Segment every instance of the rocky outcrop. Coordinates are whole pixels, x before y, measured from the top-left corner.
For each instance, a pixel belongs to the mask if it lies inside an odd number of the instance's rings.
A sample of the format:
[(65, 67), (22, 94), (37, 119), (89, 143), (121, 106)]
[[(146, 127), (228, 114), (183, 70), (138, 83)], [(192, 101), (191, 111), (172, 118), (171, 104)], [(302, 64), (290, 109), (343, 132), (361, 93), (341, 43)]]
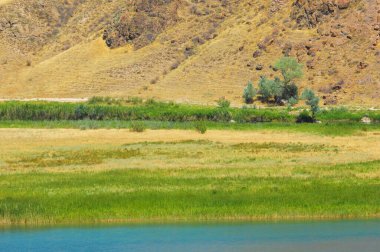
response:
[(339, 10), (346, 9), (348, 8), (353, 0), (296, 0), (293, 5), (291, 16), (297, 22), (298, 26), (303, 28), (306, 27), (316, 27), (318, 23), (321, 23), (339, 14)]
[(136, 48), (140, 48), (150, 43), (163, 31), (169, 26), (177, 21), (178, 17), (177, 11), (180, 3), (180, 1), (174, 0), (161, 0), (157, 1), (149, 0), (140, 0), (136, 1), (133, 1), (129, 9), (120, 12), (116, 14), (111, 24), (104, 30), (103, 37), (108, 47), (113, 48), (119, 47), (132, 42)]

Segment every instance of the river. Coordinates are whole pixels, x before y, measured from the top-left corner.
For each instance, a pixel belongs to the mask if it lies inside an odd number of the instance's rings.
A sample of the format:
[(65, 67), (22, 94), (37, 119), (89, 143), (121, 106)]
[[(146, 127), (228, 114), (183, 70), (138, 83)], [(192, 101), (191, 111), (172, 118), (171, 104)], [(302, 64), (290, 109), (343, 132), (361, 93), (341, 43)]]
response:
[(380, 221), (370, 220), (366, 221), (336, 221), (314, 222), (278, 223), (223, 224), (189, 224), (167, 225), (142, 225), (108, 226), (62, 227), (40, 228), (6, 228), (0, 229), (0, 251), (143, 251), (213, 251), (217, 252), (230, 251), (279, 251), (286, 252), (305, 251), (309, 252), (320, 251), (348, 252), (355, 251), (365, 252), (380, 251)]

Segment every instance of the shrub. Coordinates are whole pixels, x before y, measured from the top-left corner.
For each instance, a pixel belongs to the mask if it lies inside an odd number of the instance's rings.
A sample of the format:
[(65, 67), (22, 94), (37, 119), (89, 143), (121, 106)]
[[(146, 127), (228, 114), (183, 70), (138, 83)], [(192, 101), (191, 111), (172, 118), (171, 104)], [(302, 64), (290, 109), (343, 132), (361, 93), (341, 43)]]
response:
[(145, 103), (147, 105), (156, 105), (158, 102), (152, 98), (150, 98), (146, 100)]
[(217, 103), (219, 108), (229, 108), (230, 106), (230, 101), (223, 97), (221, 98), (217, 101)]
[(245, 89), (244, 88), (243, 96), (245, 103), (250, 104), (252, 104), (257, 93), (256, 89), (254, 87), (252, 82), (250, 81), (249, 81)]
[(305, 100), (306, 100), (306, 104), (310, 106), (312, 114), (312, 117), (315, 121), (316, 117), (316, 113), (320, 110), (319, 106), (319, 102), (320, 100), (311, 89), (306, 89), (302, 94), (301, 98)]
[(291, 82), (293, 83), (288, 84), (283, 86), (283, 91), (281, 96), (283, 100), (287, 100), (289, 103), (291, 98), (292, 99), (293, 97), (293, 101), (296, 100), (298, 101), (298, 88), (295, 83)]
[(91, 97), (88, 101), (89, 104), (96, 104), (103, 103), (103, 97), (93, 96), (95, 97)]
[(274, 98), (275, 103), (279, 104), (281, 102), (284, 91), (284, 87), (282, 82), (281, 81), (277, 76), (273, 81), (270, 81), (270, 86), (273, 98)]
[(195, 127), (196, 131), (202, 134), (205, 134), (207, 131), (207, 127), (205, 122), (199, 122), (195, 124)]
[(78, 106), (77, 106), (75, 110), (75, 120), (81, 120), (85, 119), (85, 118), (87, 114), (86, 107), (82, 104)]
[(310, 115), (308, 111), (306, 110), (304, 110), (298, 115), (297, 120), (296, 122), (299, 123), (313, 123), (315, 121), (313, 117), (311, 116)]
[(135, 121), (131, 123), (130, 131), (133, 132), (144, 132), (146, 130), (146, 126), (145, 123), (136, 121)]
[(293, 97), (292, 97), (288, 100), (288, 104), (292, 107), (297, 104), (298, 104), (298, 99), (297, 99)]
[(102, 97), (94, 96), (89, 99), (87, 103), (92, 105), (101, 104), (106, 104), (110, 105), (114, 104), (117, 105), (121, 105), (123, 101), (123, 99), (117, 98), (106, 97)]
[(270, 80), (265, 77), (261, 77), (259, 84), (259, 94), (261, 95), (261, 99), (266, 102), (269, 102), (272, 98), (277, 104), (281, 101), (283, 90), (283, 86), (279, 78), (275, 78), (274, 80)]
[(260, 78), (259, 85), (259, 93), (261, 96), (262, 101), (268, 102), (272, 95), (270, 81), (264, 76)]
[(126, 102), (129, 103), (131, 103), (135, 105), (140, 104), (144, 103), (143, 102), (142, 98), (136, 97), (129, 97)]

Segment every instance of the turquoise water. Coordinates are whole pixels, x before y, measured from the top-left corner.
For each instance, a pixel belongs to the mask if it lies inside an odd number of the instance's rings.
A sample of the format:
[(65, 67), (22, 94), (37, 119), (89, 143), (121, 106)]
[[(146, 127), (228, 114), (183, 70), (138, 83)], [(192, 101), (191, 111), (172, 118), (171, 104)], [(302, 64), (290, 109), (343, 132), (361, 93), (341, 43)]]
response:
[(104, 227), (47, 228), (43, 229), (8, 229), (0, 230), (0, 251), (150, 251), (219, 251), (290, 251), (305, 251), (309, 252), (318, 251), (350, 252), (355, 251), (365, 252), (380, 251), (380, 221), (338, 221), (333, 222), (285, 223), (230, 224), (184, 225), (147, 225)]

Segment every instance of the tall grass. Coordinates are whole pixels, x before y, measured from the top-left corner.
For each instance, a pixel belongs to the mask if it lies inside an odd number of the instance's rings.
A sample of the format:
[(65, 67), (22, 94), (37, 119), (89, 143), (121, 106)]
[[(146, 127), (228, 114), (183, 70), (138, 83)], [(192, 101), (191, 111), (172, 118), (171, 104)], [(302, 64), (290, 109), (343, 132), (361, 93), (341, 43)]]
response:
[[(361, 178), (355, 176), (355, 172), (368, 169), (378, 172), (379, 161), (331, 167), (322, 167), (318, 169), (329, 169), (331, 175), (325, 177), (310, 175), (307, 179), (302, 177), (262, 177), (256, 174), (254, 169), (222, 169), (134, 170), (130, 169), (96, 173), (35, 173), (6, 175), (0, 176), (0, 223), (7, 224), (70, 223), (110, 221), (130, 222), (205, 220), (274, 219), (309, 218), (341, 218), (379, 216), (380, 210), (379, 184), (377, 178)], [(350, 173), (340, 173), (347, 169), (352, 169)]]
[[(227, 122), (234, 121), (238, 123), (281, 122), (295, 122), (297, 117), (297, 113), (292, 113), (288, 110), (281, 108), (274, 109), (272, 108), (261, 109), (251, 108), (237, 108), (197, 106), (158, 102), (151, 100), (145, 102), (128, 102), (116, 100), (99, 98), (94, 97), (87, 103), (66, 103), (44, 102), (6, 102), (0, 103), (0, 120), (26, 120), (35, 121), (82, 120), (91, 120), (100, 121), (113, 120), (148, 121), (187, 122), (207, 121), (210, 122)], [(320, 111), (317, 116), (318, 120), (326, 122), (358, 122), (365, 116), (370, 117), (375, 123), (380, 121), (380, 111), (351, 111), (343, 109), (329, 109)]]
[(318, 118), (319, 120), (328, 121), (345, 121), (358, 122), (364, 117), (368, 117), (372, 120), (376, 122), (380, 122), (380, 113), (379, 111), (357, 110), (350, 110), (344, 107), (337, 107), (339, 108), (334, 108), (323, 110), (321, 110), (318, 114)]
[(226, 122), (233, 120), (240, 122), (256, 122), (291, 121), (295, 118), (290, 115), (284, 110), (276, 110), (238, 109), (234, 108), (226, 109), (222, 109), (214, 107), (206, 107), (174, 104), (170, 103), (148, 102), (143, 104), (130, 106), (122, 105), (93, 104), (89, 103), (76, 104), (66, 103), (26, 102), (6, 102), (0, 104), (0, 120), (82, 120), (86, 119), (93, 120), (145, 120), (168, 121), (182, 122), (189, 121), (209, 121)]

